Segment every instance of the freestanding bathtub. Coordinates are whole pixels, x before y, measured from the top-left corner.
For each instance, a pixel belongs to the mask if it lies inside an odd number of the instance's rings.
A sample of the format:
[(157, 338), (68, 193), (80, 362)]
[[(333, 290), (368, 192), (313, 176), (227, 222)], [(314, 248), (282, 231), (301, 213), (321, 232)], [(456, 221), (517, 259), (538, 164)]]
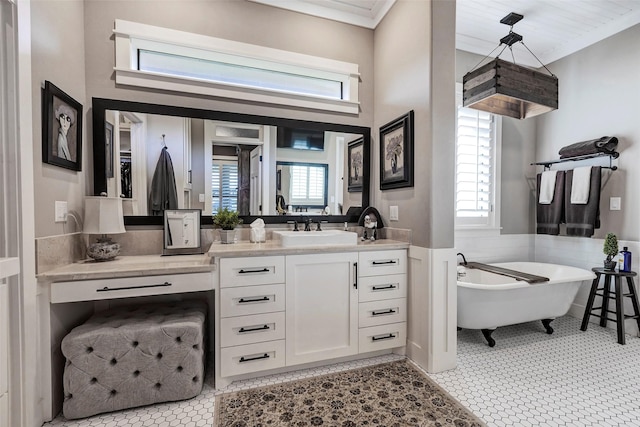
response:
[(567, 313), (582, 283), (593, 280), (596, 276), (592, 271), (561, 265), (531, 262), (510, 262), (490, 265), (541, 276), (548, 277), (550, 281), (532, 284), (509, 277), (473, 268), (458, 266), (457, 295), (457, 324), (459, 328), (470, 329), (481, 329), (490, 347), (495, 346), (495, 342), (490, 335), (497, 327), (533, 321), (541, 320), (548, 334), (554, 333), (549, 323), (554, 319)]

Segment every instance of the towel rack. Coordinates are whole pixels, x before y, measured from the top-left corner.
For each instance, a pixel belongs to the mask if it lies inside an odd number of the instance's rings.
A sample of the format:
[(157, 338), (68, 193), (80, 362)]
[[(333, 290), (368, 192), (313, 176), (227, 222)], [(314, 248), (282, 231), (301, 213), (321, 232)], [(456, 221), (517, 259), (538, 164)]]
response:
[(600, 157), (609, 156), (609, 166), (600, 166), (604, 169), (609, 169), (613, 171), (617, 170), (619, 168), (612, 164), (612, 160), (619, 158), (619, 153), (614, 151), (615, 152), (600, 152), (592, 154), (582, 155), (578, 156), (574, 156), (556, 160), (547, 161), (531, 163), (531, 165), (543, 165), (545, 169), (549, 169), (552, 164), (562, 163), (570, 161), (577, 161)]

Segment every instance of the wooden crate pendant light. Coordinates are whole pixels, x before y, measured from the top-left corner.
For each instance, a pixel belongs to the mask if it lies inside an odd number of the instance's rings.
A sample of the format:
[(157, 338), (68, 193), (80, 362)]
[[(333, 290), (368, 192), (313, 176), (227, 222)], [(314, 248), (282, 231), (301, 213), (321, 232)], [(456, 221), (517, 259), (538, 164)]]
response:
[[(543, 73), (533, 69), (499, 59), (499, 55), (495, 59), (479, 68), (472, 70), (463, 77), (463, 106), (496, 114), (521, 119), (532, 117), (558, 109), (558, 79), (541, 63), (550, 74)], [(508, 35), (502, 38), (498, 47), (505, 45), (501, 53), (516, 42), (520, 42), (531, 52), (522, 41), (522, 36), (511, 30)], [(511, 13), (506, 16), (500, 22), (511, 26), (523, 18), (521, 14)]]

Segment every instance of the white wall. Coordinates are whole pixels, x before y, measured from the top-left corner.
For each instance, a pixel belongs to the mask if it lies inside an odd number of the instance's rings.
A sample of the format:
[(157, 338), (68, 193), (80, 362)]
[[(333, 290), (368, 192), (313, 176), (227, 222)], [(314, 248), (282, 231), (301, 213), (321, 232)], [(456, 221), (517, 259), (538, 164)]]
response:
[[(640, 24), (565, 58), (550, 64), (549, 68), (559, 78), (559, 110), (538, 117), (536, 156), (537, 161), (558, 158), (558, 150), (568, 144), (598, 138), (605, 135), (618, 137), (620, 157), (617, 162), (619, 169), (611, 174), (610, 180), (606, 181), (607, 172), (603, 172), (604, 187), (601, 194), (601, 228), (596, 230), (595, 237), (603, 238), (608, 232), (616, 233), (619, 239), (640, 240), (640, 194), (637, 189), (640, 182), (640, 170), (637, 166), (637, 160), (640, 156), (640, 131), (637, 103), (640, 98), (640, 56), (636, 54), (640, 49)], [(609, 200), (611, 196), (622, 197), (622, 211), (609, 211)], [(570, 168), (578, 166), (572, 162), (562, 166)], [(603, 164), (602, 161), (593, 161), (594, 164)], [(580, 165), (590, 164), (582, 161)]]

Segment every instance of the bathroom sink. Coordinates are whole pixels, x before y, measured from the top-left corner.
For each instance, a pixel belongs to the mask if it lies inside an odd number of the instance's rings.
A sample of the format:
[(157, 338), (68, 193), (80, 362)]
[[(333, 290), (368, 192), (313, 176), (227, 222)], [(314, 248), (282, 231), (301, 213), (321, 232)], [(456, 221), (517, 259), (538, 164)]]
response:
[(274, 237), (280, 240), (283, 247), (316, 246), (351, 245), (356, 245), (358, 240), (356, 232), (337, 230), (323, 230), (321, 231), (274, 231)]

